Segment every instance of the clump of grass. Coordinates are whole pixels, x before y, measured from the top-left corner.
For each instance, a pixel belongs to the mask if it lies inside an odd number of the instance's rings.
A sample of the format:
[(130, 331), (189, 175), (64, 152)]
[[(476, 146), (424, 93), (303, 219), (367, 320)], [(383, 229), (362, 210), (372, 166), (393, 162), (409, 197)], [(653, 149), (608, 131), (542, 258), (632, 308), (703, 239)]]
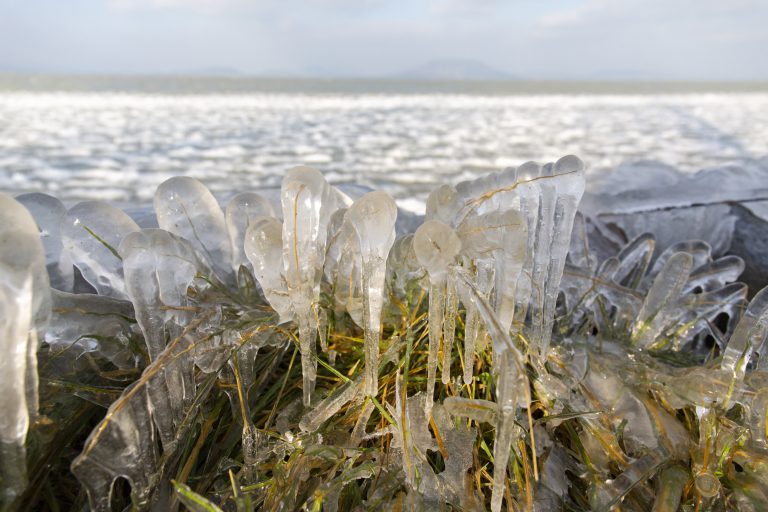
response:
[[(426, 387), (428, 326), (425, 293), (415, 289), (406, 299), (393, 299), (394, 309), (384, 327), (380, 351), (395, 354), (380, 365), (378, 393), (345, 404), (314, 432), (302, 432), (298, 425), (307, 410), (301, 405), (302, 384), (297, 335), (292, 326), (281, 326), (252, 289), (236, 295), (202, 285), (189, 293), (196, 298), (200, 318), (214, 310), (226, 312), (222, 325), (237, 326), (244, 339), (212, 376), (196, 370), (199, 397), (175, 450), (162, 456), (149, 501), (141, 503), (132, 502), (130, 485), (122, 479), (116, 483), (111, 499), (113, 509), (144, 508), (161, 500), (193, 510), (337, 510), (409, 508), (414, 502), (404, 476), (400, 450), (394, 449), (392, 431), (401, 419), (392, 414), (398, 385), (403, 396), (414, 397)], [(717, 348), (702, 362), (672, 360), (667, 352), (641, 353), (632, 350), (629, 333), (611, 332), (611, 340), (598, 334), (578, 340), (562, 336), (546, 364), (546, 375), (529, 363), (531, 402), (519, 413), (520, 437), (513, 444), (504, 496), (510, 510), (529, 510), (549, 504), (563, 510), (646, 510), (655, 503), (658, 510), (703, 510), (752, 503), (766, 493), (762, 471), (768, 459), (753, 437), (750, 412), (741, 405), (717, 404), (704, 413), (694, 397), (683, 404), (670, 402), (668, 392), (650, 376), (677, 379), (691, 368), (712, 368), (718, 357)], [(39, 354), (41, 407), (29, 437), (29, 487), (15, 505), (21, 510), (81, 510), (87, 507), (87, 495), (68, 467), (81, 450), (88, 434), (102, 420), (106, 407), (139, 378), (147, 359), (135, 343), (136, 369), (120, 371), (95, 351), (72, 360), (66, 352), (52, 353), (44, 345)], [(363, 372), (363, 333), (346, 314), (329, 315), (326, 352), (318, 354), (317, 401), (338, 391)], [(589, 372), (616, 372), (616, 381), (648, 411), (655, 424), (659, 447), (651, 450), (627, 436), (633, 417), (606, 408), (603, 398), (593, 395), (590, 385), (576, 379), (573, 367), (582, 356), (588, 358)], [(457, 417), (454, 423), (477, 429), (464, 484), (474, 509), (488, 508), (493, 483), (495, 430), (492, 424)], [(468, 386), (458, 379), (436, 387), (435, 403), (454, 397), (495, 401), (495, 382), (491, 349), (480, 345), (471, 362), (456, 347), (451, 375), (462, 375), (465, 365), (473, 365), (474, 378)], [(439, 449), (427, 454), (430, 469), (439, 475), (451, 454), (444, 447), (439, 426), (431, 418), (430, 431)], [(268, 333), (279, 340), (259, 349), (258, 356), (243, 360), (256, 332)], [(665, 431), (667, 419), (673, 417), (687, 441), (685, 447), (666, 446), (674, 437)], [(460, 348), (464, 335), (464, 310), (456, 318), (456, 342)], [(522, 334), (514, 341), (524, 353), (530, 345)], [(578, 328), (593, 333), (600, 322)], [(525, 416), (530, 413), (535, 427), (530, 431)], [(444, 509), (461, 509), (458, 503), (445, 503)]]

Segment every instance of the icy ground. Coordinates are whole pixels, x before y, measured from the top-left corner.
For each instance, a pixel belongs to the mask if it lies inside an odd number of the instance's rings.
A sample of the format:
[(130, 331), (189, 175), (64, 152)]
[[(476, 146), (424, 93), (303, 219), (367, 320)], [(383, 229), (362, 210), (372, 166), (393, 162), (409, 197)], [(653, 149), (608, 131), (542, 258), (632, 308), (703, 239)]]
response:
[(149, 203), (156, 186), (173, 175), (189, 175), (203, 180), (216, 194), (279, 184), (285, 170), (299, 163), (320, 168), (332, 184), (355, 183), (390, 192), (401, 207), (423, 212), (423, 201), (436, 184), (457, 182), (527, 160), (547, 161), (568, 153), (580, 153), (592, 174), (632, 159), (656, 159), (689, 172), (726, 163), (745, 164), (768, 153), (768, 93), (657, 95), (548, 95), (534, 96), (386, 95), (360, 94), (338, 95), (271, 94), (166, 96), (137, 94), (39, 93), (0, 93), (0, 189), (15, 194), (31, 190), (48, 192), (70, 203), (87, 197), (123, 203)]

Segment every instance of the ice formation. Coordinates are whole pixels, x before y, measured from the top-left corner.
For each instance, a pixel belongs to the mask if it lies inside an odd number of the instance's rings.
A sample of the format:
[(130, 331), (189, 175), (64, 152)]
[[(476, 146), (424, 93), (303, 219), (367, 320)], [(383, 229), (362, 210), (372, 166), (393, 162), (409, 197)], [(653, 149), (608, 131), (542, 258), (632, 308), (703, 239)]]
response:
[(50, 314), (51, 304), (48, 275), (45, 268), (45, 252), (39, 236), (38, 227), (29, 212), (18, 202), (6, 194), (0, 193), (0, 351), (0, 372), (3, 384), (3, 392), (0, 396), (0, 473), (2, 484), (2, 501), (7, 505), (24, 491), (27, 481), (25, 444), (30, 423), (37, 415), (38, 401), (37, 357), (38, 342), (37, 331), (44, 332)]
[[(546, 165), (528, 163), (467, 182), (441, 186), (429, 196), (425, 221), (413, 232), (396, 235), (397, 207), (387, 193), (370, 191), (353, 201), (330, 185), (317, 170), (300, 166), (287, 172), (280, 191), (281, 213), (263, 196), (248, 191), (234, 196), (223, 210), (202, 182), (176, 177), (158, 187), (154, 204), (159, 228), (142, 228), (121, 210), (100, 202), (81, 203), (68, 210), (50, 195), (0, 196), (0, 300), (3, 348), (4, 418), (1, 422), (3, 501), (12, 504), (25, 490), (24, 448), (28, 430), (43, 445), (47, 439), (30, 420), (36, 414), (38, 357), (46, 397), (59, 385), (74, 388), (74, 398), (96, 406), (98, 422), (70, 467), (87, 492), (92, 510), (108, 510), (122, 498), (138, 509), (172, 509), (179, 502), (204, 509), (373, 509), (608, 510), (619, 504), (627, 510), (730, 509), (759, 510), (768, 493), (766, 462), (768, 288), (748, 299), (748, 287), (737, 282), (745, 263), (737, 256), (723, 256), (702, 240), (679, 241), (659, 249), (653, 234), (642, 233), (622, 245), (620, 235), (587, 212), (576, 214), (584, 188), (583, 163), (572, 155)], [(46, 404), (46, 415), (67, 417), (73, 398), (59, 396)]]

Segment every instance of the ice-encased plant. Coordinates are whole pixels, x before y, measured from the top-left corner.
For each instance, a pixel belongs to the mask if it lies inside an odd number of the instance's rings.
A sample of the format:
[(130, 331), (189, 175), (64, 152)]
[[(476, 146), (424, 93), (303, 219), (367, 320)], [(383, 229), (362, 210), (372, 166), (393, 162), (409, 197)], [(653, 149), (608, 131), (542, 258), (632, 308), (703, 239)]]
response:
[[(5, 365), (7, 419), (2, 423), (4, 508), (39, 508), (56, 500), (61, 508), (191, 510), (484, 510), (696, 510), (760, 510), (768, 497), (766, 426), (768, 379), (763, 359), (768, 328), (768, 290), (758, 291), (749, 303), (746, 285), (736, 282), (745, 265), (737, 256), (714, 257), (706, 242), (685, 240), (656, 255), (653, 235), (642, 234), (602, 261), (589, 248), (616, 230), (576, 214), (584, 184), (583, 163), (571, 155), (549, 164), (528, 163), (467, 182), (442, 186), (429, 196), (425, 221), (414, 233), (395, 233), (396, 205), (381, 191), (350, 199), (327, 183), (319, 172), (302, 166), (287, 172), (280, 194), (282, 212), (274, 212), (267, 198), (249, 191), (234, 196), (224, 210), (201, 182), (177, 177), (159, 186), (154, 205), (159, 229), (142, 229), (120, 210), (100, 202), (81, 203), (69, 209), (42, 193), (2, 199), (4, 220), (0, 250), (4, 344), (20, 364)], [(40, 415), (35, 419), (35, 365), (40, 369)]]

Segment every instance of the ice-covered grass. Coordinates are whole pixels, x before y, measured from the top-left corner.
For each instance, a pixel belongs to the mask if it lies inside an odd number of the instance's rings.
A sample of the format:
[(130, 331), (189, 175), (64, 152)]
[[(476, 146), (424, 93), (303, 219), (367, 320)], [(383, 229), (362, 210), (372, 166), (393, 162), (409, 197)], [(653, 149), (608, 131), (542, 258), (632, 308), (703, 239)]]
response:
[(396, 208), (388, 195), (375, 191), (354, 200), (329, 185), (313, 168), (295, 168), (284, 178), (279, 212), (253, 195), (236, 199), (225, 214), (204, 185), (187, 178), (169, 180), (157, 189), (154, 206), (161, 229), (141, 229), (122, 212), (104, 203), (83, 203), (67, 210), (48, 195), (2, 196), (0, 262), (3, 349), (19, 354), (13, 372), (3, 374), (3, 411), (18, 422), (3, 422), (2, 481), (5, 509), (175, 509), (182, 504), (192, 510), (612, 510), (760, 510), (768, 497), (766, 416), (768, 380), (763, 356), (768, 329), (768, 288), (747, 302), (747, 287), (736, 282), (744, 266), (738, 257), (715, 258), (705, 241), (683, 241), (656, 255), (653, 235), (641, 234), (613, 256), (599, 262), (589, 246), (615, 234), (597, 219), (585, 219), (575, 212), (585, 185), (583, 163), (570, 155), (543, 167), (531, 162), (474, 180), (436, 189), (427, 200), (427, 220), (412, 234), (395, 234)]

